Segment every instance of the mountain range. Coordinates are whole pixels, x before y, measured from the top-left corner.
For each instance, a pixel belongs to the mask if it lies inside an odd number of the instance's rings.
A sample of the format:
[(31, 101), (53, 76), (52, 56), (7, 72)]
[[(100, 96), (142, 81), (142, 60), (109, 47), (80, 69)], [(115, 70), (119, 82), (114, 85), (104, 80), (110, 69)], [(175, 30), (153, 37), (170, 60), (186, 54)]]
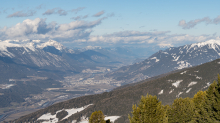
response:
[(64, 85), (58, 81), (64, 80), (64, 77), (68, 75), (75, 75), (81, 73), (86, 70), (95, 70), (100, 68), (98, 67), (103, 67), (108, 70), (115, 69), (122, 64), (127, 63), (128, 59), (132, 59), (132, 57), (120, 55), (115, 52), (113, 53), (106, 49), (94, 47), (90, 47), (86, 49), (78, 50), (73, 50), (65, 47), (61, 44), (53, 40), (50, 40), (46, 42), (42, 42), (39, 40), (21, 41), (8, 40), (4, 41), (0, 41), (0, 97), (1, 99), (0, 104), (0, 108), (12, 106), (12, 103), (21, 103), (25, 102), (25, 98), (32, 97), (31, 95), (35, 94), (39, 94), (48, 89), (46, 88), (62, 88)]
[(177, 47), (172, 47), (165, 50), (161, 50), (157, 52), (148, 58), (143, 61), (127, 66), (122, 67), (117, 70), (113, 72), (111, 72), (105, 75), (105, 77), (112, 78), (118, 81), (123, 81), (123, 85), (130, 83), (133, 83), (139, 81), (156, 76), (162, 74), (181, 69), (198, 65), (220, 58), (220, 41), (218, 40), (208, 40), (210, 41), (203, 42)]
[[(122, 65), (130, 64), (136, 57), (129, 49), (123, 48), (111, 48), (93, 47), (89, 46), (85, 48), (76, 50), (66, 48), (61, 44), (52, 40), (46, 42), (36, 41), (21, 42), (8, 40), (0, 42), (0, 73), (1, 78), (0, 83), (0, 98), (5, 101), (0, 101), (1, 106), (4, 107), (11, 106), (13, 102), (20, 103), (24, 102), (30, 95), (37, 94), (44, 92), (68, 92), (62, 90), (63, 84), (61, 82), (65, 76), (74, 74), (75, 75), (85, 74), (85, 71), (96, 70), (102, 67), (109, 71), (104, 75), (104, 79), (113, 80), (113, 84), (126, 85), (107, 93), (77, 98), (70, 101), (65, 102), (55, 106), (56, 108), (52, 106), (42, 110), (44, 113), (49, 112), (53, 114), (61, 108), (67, 109), (76, 107), (80, 107), (92, 104), (78, 115), (74, 115), (71, 120), (75, 119), (79, 120), (83, 116), (87, 117), (95, 110), (102, 110), (107, 116), (115, 115), (121, 117), (116, 122), (127, 121), (127, 114), (131, 111), (130, 109), (132, 104), (136, 104), (139, 100), (141, 95), (146, 95), (147, 93), (158, 96), (161, 101), (165, 104), (170, 104), (175, 98), (182, 97), (190, 97), (196, 93), (199, 90), (207, 88), (209, 84), (213, 81), (218, 72), (219, 60), (213, 61), (214, 60), (220, 58), (220, 40), (213, 40), (177, 47), (173, 47), (159, 51), (143, 61), (137, 60), (137, 63), (119, 68)], [(33, 118), (36, 120), (43, 114), (41, 111)], [(52, 88), (61, 88), (61, 91), (47, 91)], [(205, 75), (206, 69), (209, 69), (209, 64), (210, 66), (209, 74)], [(90, 79), (95, 79), (94, 75), (88, 75)], [(27, 121), (24, 117), (17, 121)], [(198, 69), (194, 69), (196, 65), (201, 65)], [(123, 100), (130, 103), (128, 104), (124, 104)], [(118, 107), (114, 108), (116, 104), (122, 107)], [(88, 86), (93, 85), (91, 81)], [(188, 71), (187, 67), (192, 67)], [(69, 106), (69, 102), (74, 103)], [(88, 90), (84, 91), (86, 95)], [(99, 83), (103, 85), (107, 83)], [(108, 72), (113, 70), (113, 72)], [(29, 115), (27, 119), (31, 116)]]
[[(172, 73), (159, 76), (154, 79), (148, 80), (144, 80), (135, 84), (128, 85), (114, 90), (110, 92), (106, 92), (101, 94), (91, 95), (75, 98), (67, 101), (55, 104), (46, 108), (33, 113), (22, 117), (16, 120), (17, 123), (34, 121), (39, 121), (43, 119), (48, 120), (44, 122), (50, 122), (54, 119), (58, 118), (58, 115), (60, 111), (68, 112), (63, 120), (59, 120), (59, 123), (67, 123), (73, 121), (79, 121), (77, 122), (85, 121), (90, 116), (92, 112), (100, 110), (107, 116), (112, 116), (119, 117), (115, 121), (115, 123), (125, 123), (129, 122), (128, 119), (128, 114), (130, 114), (132, 110), (132, 105), (138, 103), (142, 95), (148, 95), (146, 94), (156, 95), (163, 104), (172, 104), (173, 100), (177, 98), (193, 97), (199, 90), (203, 91), (207, 89), (212, 82), (217, 79), (217, 74), (220, 73), (220, 59), (219, 59), (200, 65), (193, 67), (183, 69)], [(80, 111), (70, 114), (72, 115), (67, 115), (70, 110), (78, 110), (78, 107), (84, 107), (82, 106), (87, 106)]]

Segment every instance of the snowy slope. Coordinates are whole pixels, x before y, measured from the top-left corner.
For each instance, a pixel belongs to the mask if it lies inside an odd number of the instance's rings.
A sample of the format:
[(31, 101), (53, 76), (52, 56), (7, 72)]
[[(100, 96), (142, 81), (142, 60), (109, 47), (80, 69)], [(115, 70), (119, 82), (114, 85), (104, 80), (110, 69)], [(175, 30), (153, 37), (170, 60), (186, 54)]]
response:
[(42, 46), (52, 46), (60, 50), (63, 50), (65, 47), (59, 43), (55, 41), (51, 40), (47, 42), (43, 43), (40, 43), (40, 41), (31, 41), (33, 40), (27, 41), (21, 41), (8, 40), (4, 41), (0, 41), (0, 57), (5, 58), (11, 58), (15, 63), (20, 64), (21, 64), (33, 67), (39, 67), (44, 69), (61, 70), (77, 70), (77, 64), (79, 67), (79, 62), (69, 59), (68, 60), (59, 55), (44, 51), (45, 50), (39, 49), (44, 47)]
[(139, 63), (135, 63), (135, 64), (129, 66), (125, 66), (114, 72), (107, 74), (106, 77), (110, 77), (113, 78), (117, 80), (122, 80), (127, 83), (131, 83), (143, 80), (144, 79), (159, 75), (165, 73), (176, 70), (194, 66), (202, 64), (220, 58), (220, 40), (209, 40), (205, 42), (195, 43), (190, 45), (186, 45), (178, 47), (173, 47), (166, 49), (167, 50), (157, 52), (147, 59)]
[(94, 104), (90, 104), (85, 106), (84, 106), (80, 108), (65, 109), (59, 110), (55, 112), (57, 113), (53, 115), (50, 113), (45, 114), (39, 117), (37, 120), (41, 120), (45, 122), (42, 123), (52, 123), (50, 122), (57, 123), (58, 121), (58, 117), (57, 119), (56, 114), (62, 111), (67, 111), (68, 113), (69, 114), (62, 119), (61, 120), (61, 121), (66, 119), (72, 115), (82, 111), (91, 105), (92, 105)]
[(51, 46), (55, 47), (56, 49), (61, 51), (65, 49), (65, 47), (61, 44), (53, 40), (50, 40), (48, 41), (37, 45), (37, 49), (38, 48), (42, 49), (46, 47)]
[(32, 42), (27, 43), (23, 44), (19, 44), (13, 43), (9, 40), (5, 40), (7, 41), (0, 41), (0, 56), (14, 57), (14, 54), (8, 51), (8, 48), (24, 48), (26, 52), (33, 51), (35, 51), (34, 43)]
[[(38, 121), (44, 121), (41, 123), (52, 123), (50, 122), (57, 123), (59, 121), (57, 117), (57, 113), (62, 112), (60, 111), (65, 111), (69, 113), (66, 116), (60, 120), (61, 121), (62, 121), (69, 118), (71, 116), (79, 112), (81, 112), (90, 106), (94, 104), (90, 104), (85, 106), (84, 106), (80, 108), (64, 109), (56, 111), (56, 112), (53, 116), (51, 113), (47, 113), (40, 116), (37, 120)], [(115, 120), (121, 117), (119, 116), (105, 116), (105, 120), (111, 119), (109, 120), (114, 123)], [(82, 115), (80, 123), (89, 123), (88, 120), (90, 118), (83, 116)], [(71, 121), (74, 123), (76, 123), (76, 120)]]

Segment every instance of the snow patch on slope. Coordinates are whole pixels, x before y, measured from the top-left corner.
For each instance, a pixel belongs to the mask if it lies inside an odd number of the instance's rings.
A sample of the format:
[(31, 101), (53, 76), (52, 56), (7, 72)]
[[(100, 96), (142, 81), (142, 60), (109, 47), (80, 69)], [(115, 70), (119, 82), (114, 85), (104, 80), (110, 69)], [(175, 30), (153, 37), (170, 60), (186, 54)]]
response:
[(209, 81), (206, 86), (202, 88), (206, 88), (210, 86), (211, 84)]
[(62, 119), (62, 120), (66, 119), (72, 115), (78, 112), (83, 111), (83, 110), (91, 105), (92, 105), (94, 104), (90, 104), (83, 107), (79, 108), (67, 109), (64, 110), (68, 112), (68, 115)]
[(109, 120), (114, 123), (116, 119), (117, 121), (117, 119), (121, 117), (119, 116), (107, 116), (106, 115), (105, 120), (111, 119)]
[(164, 52), (161, 53), (168, 54), (170, 53)]
[(202, 79), (202, 77), (196, 76), (196, 79)]
[(179, 92), (178, 95), (175, 96), (178, 97), (184, 92)]
[(179, 61), (176, 63), (180, 66), (174, 68), (179, 69), (181, 69), (193, 66), (191, 64), (185, 61)]
[(159, 95), (163, 94), (163, 90), (162, 90), (157, 94)]
[(156, 58), (158, 57), (154, 57), (150, 59), (155, 59), (156, 61), (154, 62), (159, 62), (161, 60)]
[(176, 57), (178, 56), (171, 56), (175, 59), (172, 61), (178, 61), (178, 60), (180, 56)]
[(183, 71), (185, 72), (181, 72), (180, 74), (186, 74), (187, 71)]
[[(111, 123), (114, 123), (116, 119), (117, 121), (117, 119), (121, 117), (119, 116), (105, 116), (104, 120), (106, 120), (110, 119)], [(77, 123), (79, 123), (89, 123), (89, 119), (84, 116), (82, 118), (81, 116), (81, 121)], [(78, 122), (76, 120), (74, 121), (72, 121), (72, 123), (76, 123)]]
[(15, 85), (13, 84), (0, 84), (0, 88), (3, 89), (8, 89), (13, 86)]
[(172, 83), (172, 86), (175, 86), (176, 88), (180, 86), (178, 85), (184, 80), (177, 80), (176, 82)]
[(188, 93), (189, 93), (192, 88), (190, 88), (185, 92)]
[(57, 113), (53, 115), (50, 113), (45, 114), (38, 118), (37, 120), (45, 120), (45, 121), (41, 123), (52, 123), (50, 122), (55, 123), (59, 122), (58, 121), (58, 118), (56, 118), (56, 114), (62, 111), (63, 110), (60, 110), (56, 112)]
[(91, 104), (84, 106), (80, 108), (66, 109), (60, 110), (56, 112), (56, 114), (52, 115), (50, 114), (52, 113), (48, 113), (43, 115), (36, 120), (45, 120), (45, 121), (41, 123), (57, 123), (58, 122), (58, 118), (56, 118), (56, 115), (58, 113), (64, 110), (68, 112), (68, 115), (62, 119), (62, 120), (66, 119), (72, 115), (78, 112), (82, 111), (91, 105), (92, 105), (94, 104)]
[(198, 83), (196, 82), (192, 82), (190, 83), (189, 83), (188, 87), (192, 86)]
[(170, 94), (175, 90), (173, 89), (171, 90), (170, 90), (169, 94)]

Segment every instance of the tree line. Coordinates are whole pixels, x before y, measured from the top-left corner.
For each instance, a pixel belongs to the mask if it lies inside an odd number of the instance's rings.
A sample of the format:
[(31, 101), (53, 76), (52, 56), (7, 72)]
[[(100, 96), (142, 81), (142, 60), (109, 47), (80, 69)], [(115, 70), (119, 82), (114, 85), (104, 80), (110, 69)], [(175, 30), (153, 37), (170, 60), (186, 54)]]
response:
[[(179, 98), (175, 99), (172, 105), (162, 105), (162, 103), (158, 100), (157, 96), (153, 96), (148, 94), (146, 96), (142, 96), (142, 97), (138, 105), (133, 105), (131, 115), (128, 116), (130, 123), (220, 123), (220, 77), (218, 74), (218, 80), (213, 82), (206, 91), (200, 91), (195, 94), (193, 98)], [(91, 114), (91, 115), (89, 119), (89, 123), (110, 123), (110, 120), (105, 121), (104, 119), (105, 117), (102, 111), (96, 111)]]

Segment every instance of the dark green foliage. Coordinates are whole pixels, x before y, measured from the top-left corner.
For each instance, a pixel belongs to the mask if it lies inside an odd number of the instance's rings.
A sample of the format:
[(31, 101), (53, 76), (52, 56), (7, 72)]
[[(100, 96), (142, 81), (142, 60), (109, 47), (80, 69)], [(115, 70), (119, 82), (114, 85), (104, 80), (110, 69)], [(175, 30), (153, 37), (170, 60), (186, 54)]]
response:
[(172, 104), (170, 109), (168, 111), (168, 118), (169, 123), (175, 123), (179, 122), (184, 123), (191, 121), (193, 117), (194, 111), (194, 109), (195, 107), (193, 102), (192, 99), (188, 98), (177, 98), (179, 99), (175, 99), (173, 104)]
[(215, 81), (211, 84), (206, 93), (207, 93), (205, 102), (204, 107), (207, 112), (208, 115), (212, 122), (216, 121), (220, 121), (220, 77), (218, 74), (218, 82)]
[(89, 123), (106, 123), (106, 121), (104, 119), (105, 117), (103, 113), (101, 112), (103, 111), (96, 111), (92, 113), (89, 119)]
[(207, 123), (212, 122), (211, 119), (210, 119), (208, 114), (204, 107), (206, 98), (206, 91), (198, 91), (200, 92), (196, 92), (198, 93), (194, 95), (193, 100), (195, 107), (195, 109), (193, 117), (192, 123)]
[(59, 120), (63, 119), (64, 117), (68, 115), (68, 112), (64, 110), (62, 111), (57, 113), (56, 116), (58, 119)]
[(156, 96), (147, 95), (145, 98), (143, 95), (138, 105), (138, 107), (135, 105), (134, 104), (132, 108), (133, 108), (132, 116), (133, 117), (129, 116), (130, 123), (163, 123), (164, 116), (165, 114), (165, 110), (161, 103), (157, 98)]

